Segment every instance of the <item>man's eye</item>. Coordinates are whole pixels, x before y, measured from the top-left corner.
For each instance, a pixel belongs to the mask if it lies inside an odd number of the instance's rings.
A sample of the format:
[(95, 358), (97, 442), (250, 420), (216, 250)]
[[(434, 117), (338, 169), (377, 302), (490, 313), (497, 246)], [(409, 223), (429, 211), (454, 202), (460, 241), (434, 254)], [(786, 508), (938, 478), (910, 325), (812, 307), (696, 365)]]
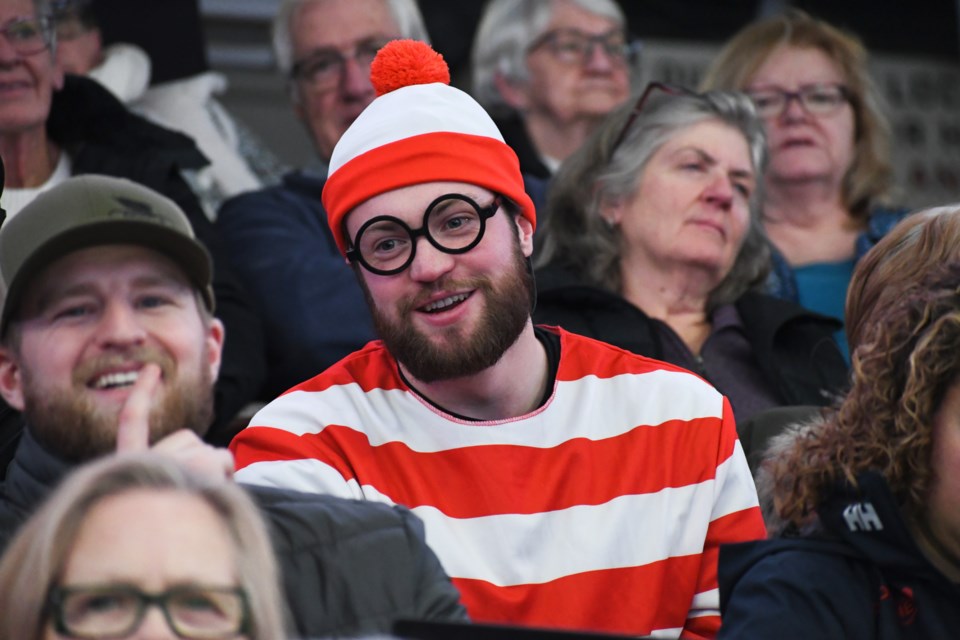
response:
[(171, 301), (166, 297), (157, 295), (143, 296), (138, 302), (138, 306), (145, 308), (155, 308), (167, 305)]
[(585, 50), (586, 46), (585, 42), (575, 38), (562, 38), (557, 40), (555, 45), (558, 51), (569, 53), (580, 53)]
[(356, 58), (361, 61), (372, 61), (373, 59), (385, 43), (381, 41), (374, 42), (365, 42), (358, 45), (356, 51)]
[(734, 183), (734, 188), (745, 198), (749, 199), (751, 194), (751, 190), (749, 186), (741, 183)]
[(388, 254), (398, 252), (401, 246), (401, 239), (397, 238), (383, 238), (372, 243), (372, 252), (376, 254)]
[(19, 41), (30, 40), (38, 37), (40, 32), (39, 27), (36, 23), (28, 21), (13, 24), (7, 27), (6, 34), (8, 38)]
[(83, 317), (92, 313), (92, 308), (88, 305), (73, 305), (55, 310), (52, 316), (56, 319), (70, 319)]
[(330, 73), (338, 67), (340, 60), (335, 57), (331, 56), (329, 57), (317, 58), (310, 61), (305, 65), (304, 70), (307, 76), (325, 75)]

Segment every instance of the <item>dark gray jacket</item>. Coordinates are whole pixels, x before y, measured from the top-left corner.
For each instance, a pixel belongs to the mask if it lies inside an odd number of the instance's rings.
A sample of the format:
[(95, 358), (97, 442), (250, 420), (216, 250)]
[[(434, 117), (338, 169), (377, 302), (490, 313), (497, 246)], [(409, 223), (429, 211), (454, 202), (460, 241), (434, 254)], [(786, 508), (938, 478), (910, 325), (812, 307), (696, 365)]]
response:
[[(296, 636), (308, 638), (343, 638), (390, 632), (393, 621), (401, 617), (437, 620), (466, 620), (466, 611), (459, 601), (459, 594), (448, 578), (434, 553), (426, 546), (422, 522), (403, 507), (248, 485), (248, 491), (260, 506), (271, 531)], [(28, 428), (24, 433), (0, 491), (0, 549), (5, 548), (19, 527), (73, 466), (50, 453), (38, 443)]]

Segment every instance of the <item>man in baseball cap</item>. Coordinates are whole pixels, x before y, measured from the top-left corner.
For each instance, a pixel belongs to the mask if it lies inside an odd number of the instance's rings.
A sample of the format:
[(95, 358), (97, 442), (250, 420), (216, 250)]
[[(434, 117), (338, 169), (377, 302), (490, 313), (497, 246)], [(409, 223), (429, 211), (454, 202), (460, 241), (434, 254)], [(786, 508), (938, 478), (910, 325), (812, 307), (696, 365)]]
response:
[[(0, 393), (12, 407), (25, 413), (28, 434), (66, 460), (81, 461), (115, 450), (118, 418), (143, 371), (152, 363), (160, 370), (151, 392), (150, 439), (153, 443), (184, 427), (202, 437), (212, 420), (212, 394), (196, 393), (197, 388), (210, 388), (218, 373), (224, 337), (223, 324), (213, 316), (210, 258), (193, 233), (185, 214), (169, 199), (126, 179), (89, 175), (73, 178), (42, 194), (0, 228), (0, 286), (4, 295), (0, 315)], [(64, 419), (82, 407), (86, 425)]]
[[(171, 200), (135, 183), (105, 176), (88, 175), (69, 179), (43, 193), (0, 228), (0, 396), (25, 415), (26, 427), (0, 491), (0, 550), (37, 505), (73, 466), (113, 453), (153, 448), (211, 476), (231, 477), (234, 464), (229, 450), (209, 446), (200, 439), (211, 422), (213, 390), (224, 340), (223, 325), (214, 317), (210, 259), (182, 212)], [(464, 620), (460, 597), (425, 542), (422, 524), (407, 510), (285, 490), (247, 486), (271, 526), (293, 624), (301, 637), (341, 637), (387, 632), (394, 617)]]

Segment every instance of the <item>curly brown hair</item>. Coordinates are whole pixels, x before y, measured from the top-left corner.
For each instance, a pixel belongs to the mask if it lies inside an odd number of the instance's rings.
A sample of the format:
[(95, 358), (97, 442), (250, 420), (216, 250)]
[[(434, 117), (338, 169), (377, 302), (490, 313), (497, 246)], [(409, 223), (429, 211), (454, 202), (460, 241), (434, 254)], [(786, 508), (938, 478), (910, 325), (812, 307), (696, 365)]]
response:
[(819, 422), (801, 432), (787, 452), (766, 462), (773, 478), (774, 506), (779, 516), (801, 528), (809, 522), (816, 508), (839, 481), (856, 485), (856, 476), (869, 468), (882, 472), (908, 521), (919, 522), (926, 518), (926, 500), (934, 477), (930, 465), (934, 417), (947, 391), (960, 375), (960, 222), (960, 208), (929, 211), (908, 219), (877, 245), (855, 269), (848, 300), (852, 357), (852, 386), (846, 397)]

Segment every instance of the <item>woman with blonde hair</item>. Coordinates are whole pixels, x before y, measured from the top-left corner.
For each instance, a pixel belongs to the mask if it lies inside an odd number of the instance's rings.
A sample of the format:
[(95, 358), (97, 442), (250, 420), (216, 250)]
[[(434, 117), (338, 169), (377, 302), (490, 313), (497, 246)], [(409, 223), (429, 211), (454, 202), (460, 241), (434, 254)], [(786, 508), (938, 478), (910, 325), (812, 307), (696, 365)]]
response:
[[(729, 41), (706, 72), (701, 89), (743, 90), (754, 100), (767, 129), (771, 160), (765, 181), (764, 228), (775, 249), (769, 287), (774, 295), (795, 301), (808, 308), (842, 320), (846, 288), (857, 260), (907, 214), (903, 210), (886, 208), (893, 181), (889, 147), (890, 127), (881, 109), (878, 94), (868, 74), (866, 49), (857, 37), (797, 10), (749, 24)], [(843, 333), (836, 336), (846, 351)]]
[(1, 640), (45, 640), (61, 638), (125, 638), (129, 637), (275, 640), (284, 638), (284, 614), (276, 566), (267, 531), (254, 503), (239, 486), (224, 480), (212, 481), (193, 474), (171, 459), (153, 453), (116, 455), (83, 467), (72, 473), (16, 535), (0, 562), (0, 635)]
[(960, 207), (921, 212), (898, 226), (859, 262), (851, 282), (847, 310), (853, 365), (852, 388), (839, 406), (815, 422), (786, 433), (762, 466), (772, 488), (774, 517), (780, 522), (782, 538), (722, 549), (719, 572), (723, 622), (721, 638), (942, 638), (955, 636), (960, 620), (960, 465), (960, 239)]

